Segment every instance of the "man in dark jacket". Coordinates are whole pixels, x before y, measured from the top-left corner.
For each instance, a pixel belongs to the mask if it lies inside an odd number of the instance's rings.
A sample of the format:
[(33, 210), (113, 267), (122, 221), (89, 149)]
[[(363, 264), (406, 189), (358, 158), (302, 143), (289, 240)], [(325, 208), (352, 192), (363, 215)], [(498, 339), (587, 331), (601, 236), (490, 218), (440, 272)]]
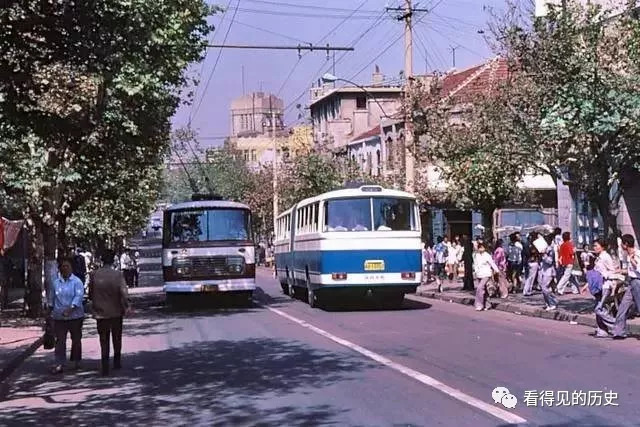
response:
[(89, 292), (92, 303), (92, 310), (97, 322), (97, 327), (100, 338), (102, 376), (109, 375), (110, 339), (111, 334), (114, 349), (113, 368), (120, 369), (121, 365), (122, 332), (123, 322), (123, 317), (129, 309), (128, 292), (123, 273), (113, 268), (115, 253), (109, 249), (102, 256), (103, 267), (93, 271)]
[(81, 280), (83, 284), (86, 284), (86, 276), (87, 270), (86, 261), (84, 257), (81, 253), (81, 249), (77, 248), (73, 254), (73, 263), (72, 267), (73, 271), (73, 274)]

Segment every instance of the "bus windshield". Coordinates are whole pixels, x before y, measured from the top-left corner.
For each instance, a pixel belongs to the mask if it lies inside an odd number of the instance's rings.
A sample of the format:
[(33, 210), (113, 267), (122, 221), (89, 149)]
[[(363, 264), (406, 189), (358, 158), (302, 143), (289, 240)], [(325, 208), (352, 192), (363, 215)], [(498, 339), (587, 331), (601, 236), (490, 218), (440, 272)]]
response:
[(248, 210), (244, 209), (210, 208), (212, 209), (197, 209), (171, 212), (168, 225), (171, 229), (164, 233), (167, 243), (178, 243), (224, 241), (245, 241), (250, 240), (250, 214)]
[(394, 198), (377, 198), (353, 198), (328, 200), (325, 204), (325, 232), (341, 231), (417, 231), (417, 223), (414, 209), (415, 203), (412, 199)]

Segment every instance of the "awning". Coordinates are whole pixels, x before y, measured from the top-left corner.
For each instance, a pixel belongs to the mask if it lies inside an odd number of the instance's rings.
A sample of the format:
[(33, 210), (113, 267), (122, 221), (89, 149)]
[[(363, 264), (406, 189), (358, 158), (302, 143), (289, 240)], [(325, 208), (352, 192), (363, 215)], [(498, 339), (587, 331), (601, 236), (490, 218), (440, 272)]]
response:
[(10, 249), (15, 244), (24, 224), (24, 220), (20, 220), (14, 221), (2, 217), (1, 220), (3, 224), (3, 227), (0, 227), (4, 229), (4, 246), (3, 244), (5, 250)]

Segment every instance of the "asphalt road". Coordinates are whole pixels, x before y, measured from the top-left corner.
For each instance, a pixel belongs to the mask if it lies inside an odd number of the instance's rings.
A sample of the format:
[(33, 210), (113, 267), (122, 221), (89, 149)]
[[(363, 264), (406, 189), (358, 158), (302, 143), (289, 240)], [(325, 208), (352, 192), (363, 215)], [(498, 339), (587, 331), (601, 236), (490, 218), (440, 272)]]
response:
[[(268, 272), (259, 271), (260, 290), (253, 307), (197, 310), (185, 312), (171, 311), (150, 299), (126, 324), (124, 369), (109, 379), (97, 376), (98, 344), (93, 320), (85, 322), (84, 370), (55, 378), (46, 373), (53, 355), (41, 349), (14, 374), (8, 394), (0, 397), (0, 425), (126, 425), (287, 426), (310, 425), (363, 426), (499, 426), (523, 420), (532, 425), (583, 426), (640, 425), (640, 406), (638, 400), (640, 345), (636, 339), (619, 342), (591, 338), (588, 328), (542, 319), (528, 318), (500, 312), (476, 312), (469, 307), (434, 301), (407, 300), (402, 310), (381, 311), (365, 307), (327, 311), (309, 308), (305, 303), (285, 297)], [(581, 406), (537, 407), (524, 405), (523, 398), (526, 390), (616, 392), (618, 406)], [(513, 411), (494, 403), (490, 393), (497, 386), (505, 386), (520, 400)]]

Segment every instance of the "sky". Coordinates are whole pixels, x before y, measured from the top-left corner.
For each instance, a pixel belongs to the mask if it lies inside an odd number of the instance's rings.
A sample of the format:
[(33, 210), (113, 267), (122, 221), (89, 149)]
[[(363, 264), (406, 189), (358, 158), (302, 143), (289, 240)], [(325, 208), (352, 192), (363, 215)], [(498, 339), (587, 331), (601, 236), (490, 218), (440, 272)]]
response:
[[(385, 7), (397, 7), (404, 4), (404, 0), (258, 0), (215, 0), (211, 3), (224, 7), (227, 12), (214, 14), (209, 20), (216, 30), (208, 37), (211, 44), (238, 44), (295, 46), (306, 43), (355, 47), (353, 52), (336, 52), (335, 75), (362, 84), (370, 83), (375, 64), (387, 78), (396, 78), (404, 67), (404, 23), (395, 19), (399, 13), (385, 11)], [(183, 105), (173, 118), (173, 128), (189, 125), (198, 132), (201, 147), (221, 145), (230, 131), (230, 104), (232, 99), (254, 91), (272, 92), (283, 99), (285, 104), (285, 124), (291, 126), (301, 122), (297, 105), (308, 106), (309, 88), (324, 73), (333, 71), (333, 52), (328, 59), (325, 50), (299, 54), (296, 50), (254, 50), (209, 48), (203, 62), (190, 66), (189, 75), (200, 78), (192, 105)], [(505, 0), (413, 0), (413, 7), (431, 10), (414, 14), (413, 74), (450, 70), (453, 65), (453, 48), (455, 48), (456, 69), (463, 69), (480, 63), (494, 56), (479, 30), (485, 30), (490, 17), (488, 9), (502, 10)]]

